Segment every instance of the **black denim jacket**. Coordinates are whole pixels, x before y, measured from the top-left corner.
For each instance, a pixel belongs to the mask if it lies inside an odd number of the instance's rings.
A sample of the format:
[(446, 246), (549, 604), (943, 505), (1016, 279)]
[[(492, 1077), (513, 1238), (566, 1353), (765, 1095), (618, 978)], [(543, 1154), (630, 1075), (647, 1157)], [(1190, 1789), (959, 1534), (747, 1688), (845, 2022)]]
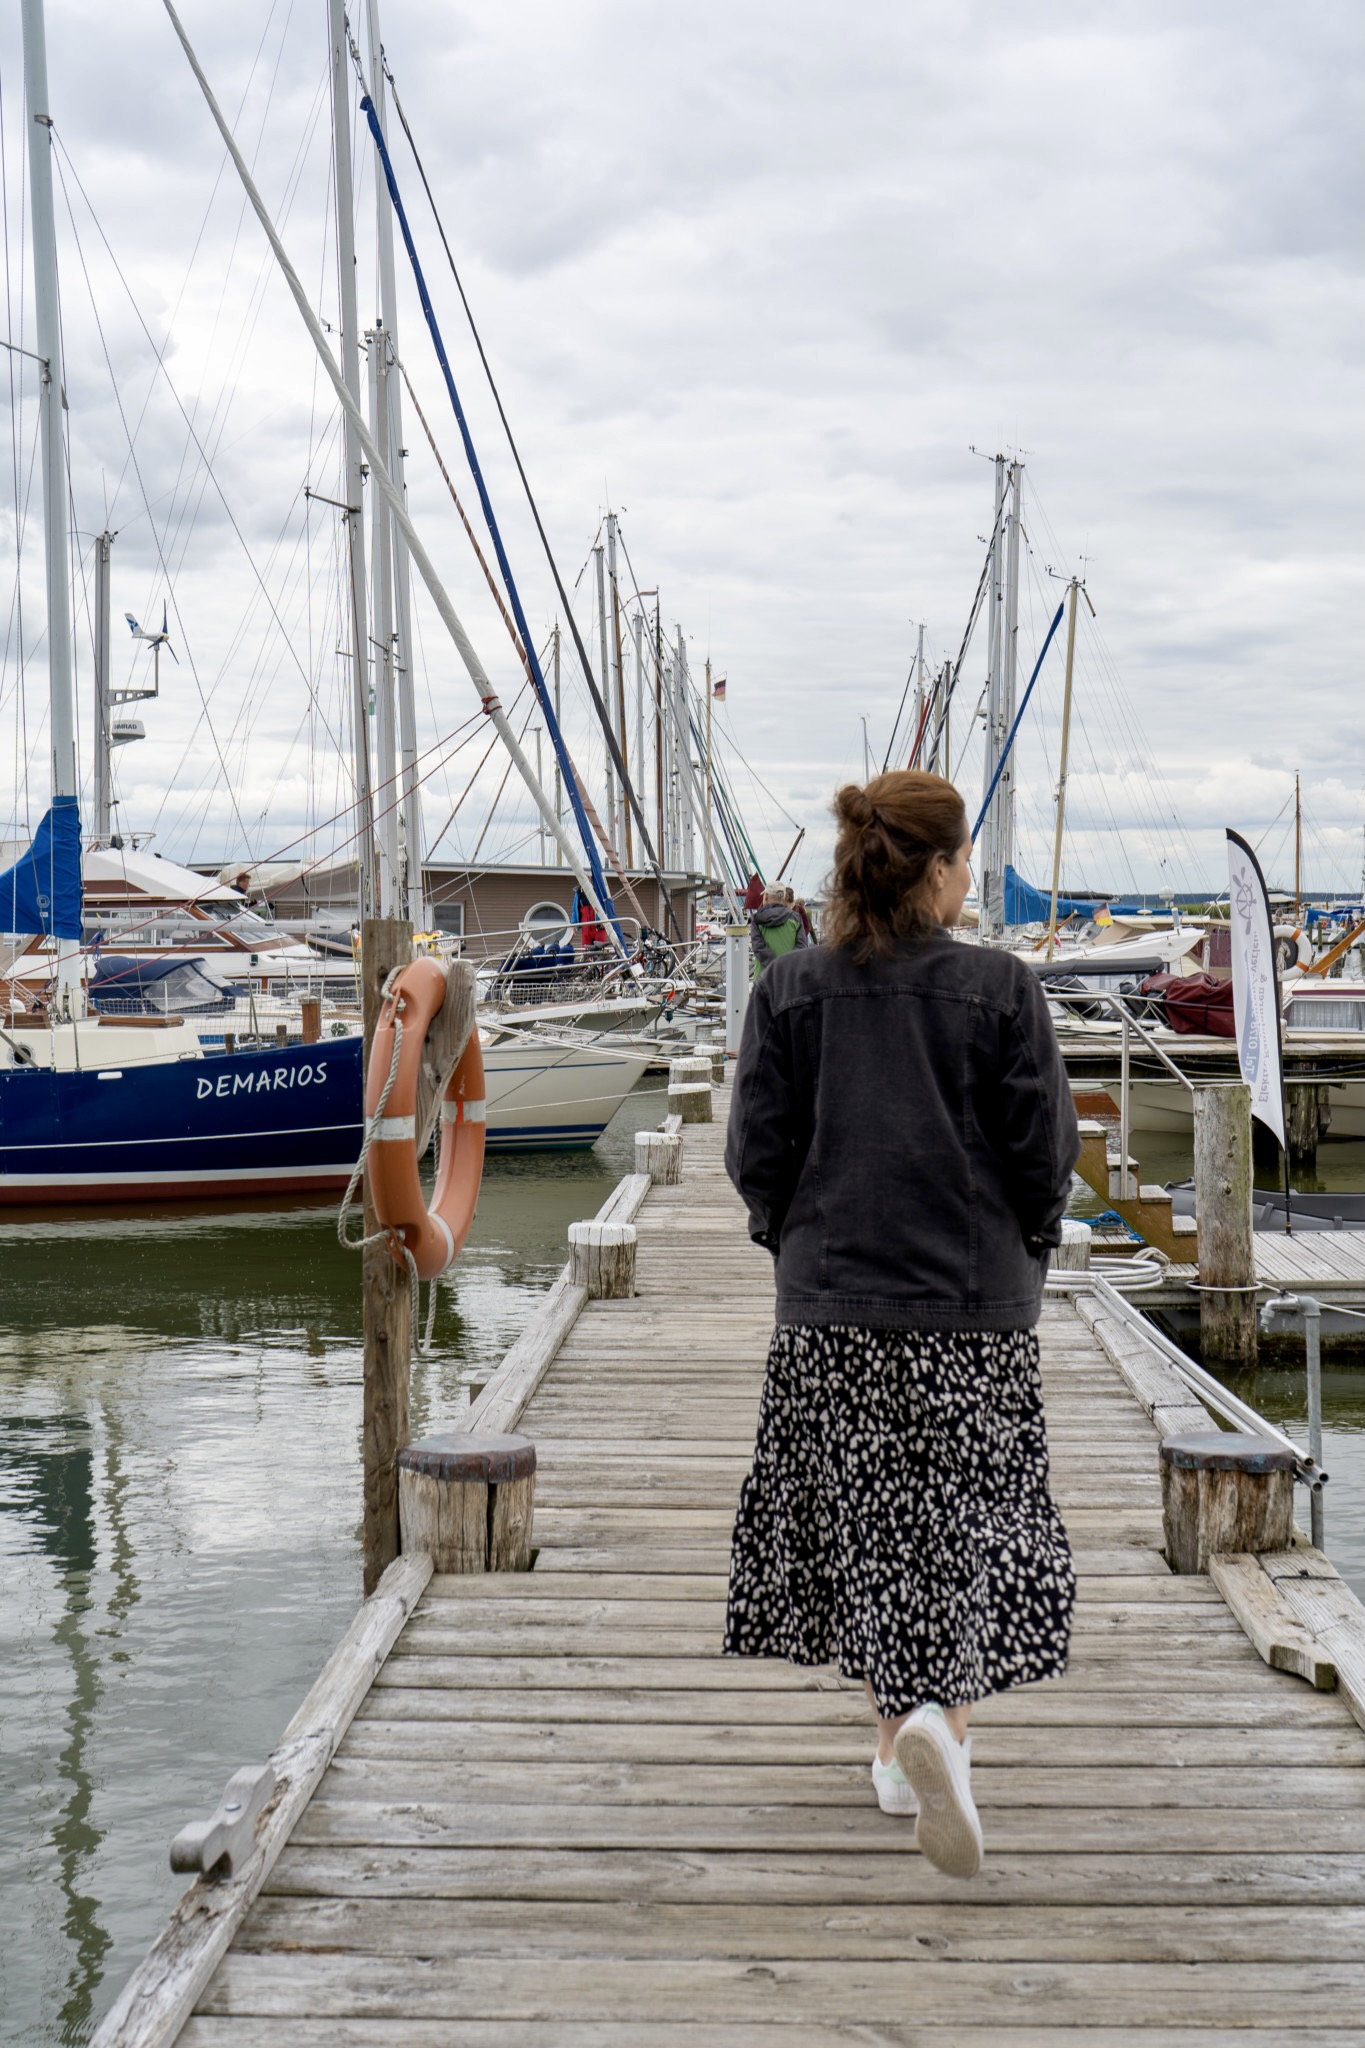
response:
[(750, 1211), (750, 1234), (776, 1254), (778, 1322), (926, 1328), (1015, 1329), (1037, 1323), (1048, 1249), (1057, 1242), (1079, 1144), (1076, 1114), (1053, 1026), (1035, 974), (1011, 954), (939, 935), (863, 967), (832, 947), (801, 949), (778, 959), (753, 989), (744, 1029), (726, 1150), (726, 1169)]

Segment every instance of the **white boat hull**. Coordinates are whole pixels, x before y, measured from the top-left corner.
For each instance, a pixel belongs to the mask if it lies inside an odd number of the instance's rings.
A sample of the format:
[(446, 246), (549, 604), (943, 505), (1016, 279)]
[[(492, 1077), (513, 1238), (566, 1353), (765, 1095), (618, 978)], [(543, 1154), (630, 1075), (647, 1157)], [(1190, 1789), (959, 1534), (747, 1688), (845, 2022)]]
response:
[[(1130, 1130), (1136, 1134), (1145, 1132), (1193, 1137), (1193, 1096), (1187, 1088), (1173, 1080), (1135, 1080), (1130, 1087)], [(1330, 1138), (1365, 1138), (1365, 1081), (1355, 1080), (1329, 1084), (1331, 1108)], [(1106, 1091), (1119, 1109), (1117, 1084), (1108, 1084)]]

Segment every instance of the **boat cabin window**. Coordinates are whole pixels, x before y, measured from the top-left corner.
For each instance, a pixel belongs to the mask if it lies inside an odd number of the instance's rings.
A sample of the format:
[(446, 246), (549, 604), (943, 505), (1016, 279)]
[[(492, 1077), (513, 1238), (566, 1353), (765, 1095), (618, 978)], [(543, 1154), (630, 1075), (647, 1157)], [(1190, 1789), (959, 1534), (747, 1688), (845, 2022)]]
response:
[(1286, 1024), (1292, 1028), (1326, 1031), (1365, 1031), (1365, 997), (1329, 997), (1324, 995), (1311, 997), (1294, 996), (1286, 1007)]
[(573, 933), (573, 924), (564, 906), (549, 901), (545, 901), (532, 906), (521, 920), (521, 931), (539, 942), (557, 942)]

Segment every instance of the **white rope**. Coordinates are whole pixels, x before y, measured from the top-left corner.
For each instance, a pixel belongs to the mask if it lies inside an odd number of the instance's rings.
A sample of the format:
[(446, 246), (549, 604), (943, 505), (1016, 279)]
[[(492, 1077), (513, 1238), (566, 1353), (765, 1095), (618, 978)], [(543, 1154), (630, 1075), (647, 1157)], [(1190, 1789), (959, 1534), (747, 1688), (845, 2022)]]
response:
[[(403, 1028), (400, 1016), (394, 1015), (394, 1045), (389, 1069), (374, 1115), (365, 1119), (362, 1146), (339, 1208), (336, 1227), (339, 1244), (347, 1250), (361, 1251), (370, 1244), (387, 1240), (390, 1232), (384, 1228), (355, 1240), (349, 1238), (346, 1231), (347, 1213), (364, 1173), (370, 1147), (384, 1113), (388, 1098), (397, 1075), (402, 1046)], [(381, 1004), (388, 999), (394, 978), (400, 970), (396, 966), (386, 978), (381, 994)]]
[(420, 1317), (420, 1283), (414, 1256), (404, 1242), (402, 1248), (409, 1275), (410, 1326), (416, 1351), (422, 1357), (429, 1355), (432, 1343), (437, 1304), (437, 1281), (434, 1277), (429, 1284), (428, 1310), (425, 1327), (421, 1330)]

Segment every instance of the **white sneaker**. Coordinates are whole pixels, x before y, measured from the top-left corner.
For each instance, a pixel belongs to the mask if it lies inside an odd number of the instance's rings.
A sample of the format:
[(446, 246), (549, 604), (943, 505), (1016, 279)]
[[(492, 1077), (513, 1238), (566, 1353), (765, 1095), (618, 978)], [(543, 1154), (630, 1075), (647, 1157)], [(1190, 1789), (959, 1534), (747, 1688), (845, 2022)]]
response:
[(896, 1760), (884, 1765), (875, 1755), (871, 1769), (873, 1784), (882, 1812), (904, 1816), (914, 1816), (918, 1811), (918, 1803), (915, 1792)]
[(895, 1741), (895, 1757), (919, 1802), (917, 1844), (926, 1856), (944, 1874), (962, 1878), (974, 1876), (981, 1866), (983, 1845), (981, 1825), (970, 1791), (970, 1741), (960, 1744), (952, 1733), (941, 1706), (932, 1703), (915, 1709), (898, 1731)]

